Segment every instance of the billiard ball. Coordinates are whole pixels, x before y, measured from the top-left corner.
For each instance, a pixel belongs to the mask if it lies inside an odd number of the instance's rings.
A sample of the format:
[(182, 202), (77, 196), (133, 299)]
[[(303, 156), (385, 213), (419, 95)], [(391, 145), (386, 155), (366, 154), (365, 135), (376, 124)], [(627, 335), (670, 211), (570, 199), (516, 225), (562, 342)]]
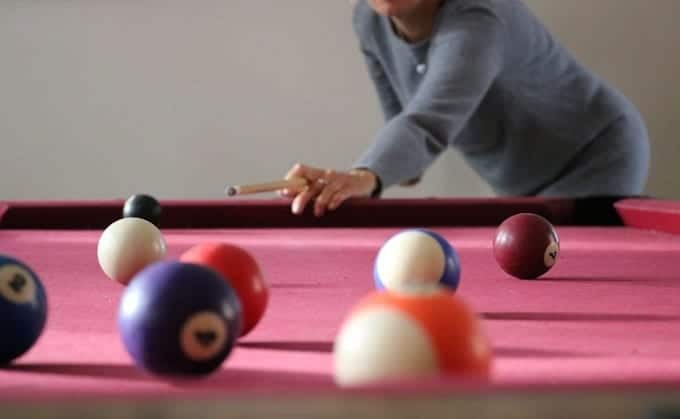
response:
[(18, 260), (8, 256), (0, 255), (0, 319), (0, 364), (8, 364), (24, 354), (33, 347), (42, 333), (47, 319), (47, 298), (45, 290), (41, 281), (34, 271)]
[(148, 266), (135, 276), (123, 293), (118, 312), (118, 324), (122, 342), (137, 367), (154, 375), (172, 377), (195, 377), (207, 375), (218, 369), (231, 353), (241, 326), (241, 307), (235, 292), (217, 272), (204, 266), (173, 261), (160, 261)]
[(497, 230), (493, 244), (494, 255), (501, 269), (510, 275), (522, 279), (535, 279), (549, 271), (556, 263), (560, 250), (558, 234), (552, 224), (543, 217), (532, 213), (519, 213), (508, 218), (500, 224)]
[(375, 291), (362, 299), (349, 313), (336, 336), (333, 349), (333, 373), (335, 381), (339, 386), (345, 387), (441, 376), (451, 376), (485, 380), (490, 375), (492, 356), (489, 340), (484, 332), (476, 315), (459, 296), (438, 285), (415, 285), (409, 291), (403, 288), (399, 291)]
[(437, 283), (447, 287), (451, 291), (455, 291), (459, 285), (461, 270), (458, 254), (449, 242), (441, 235), (433, 231), (422, 229), (408, 229), (399, 232), (388, 239), (380, 248), (374, 263), (373, 275), (376, 289), (398, 290), (402, 285), (413, 283), (432, 284)]
[(188, 263), (196, 263), (212, 268), (221, 274), (229, 283), (235, 291), (241, 303), (243, 314), (243, 326), (241, 332), (241, 337), (252, 331), (262, 318), (266, 310), (268, 302), (269, 290), (258, 263), (251, 253), (236, 245), (228, 243), (202, 243), (189, 249), (180, 256), (180, 261)]
[(152, 196), (144, 194), (137, 194), (130, 197), (125, 201), (123, 209), (123, 218), (133, 217), (137, 218), (141, 218), (146, 220), (157, 226), (159, 226), (162, 209), (160, 203)]
[(123, 218), (114, 222), (105, 229), (99, 238), (97, 250), (98, 261), (102, 270), (110, 279), (126, 285), (134, 275), (146, 266), (163, 258), (166, 252), (166, 243), (160, 230), (149, 221), (139, 218)]

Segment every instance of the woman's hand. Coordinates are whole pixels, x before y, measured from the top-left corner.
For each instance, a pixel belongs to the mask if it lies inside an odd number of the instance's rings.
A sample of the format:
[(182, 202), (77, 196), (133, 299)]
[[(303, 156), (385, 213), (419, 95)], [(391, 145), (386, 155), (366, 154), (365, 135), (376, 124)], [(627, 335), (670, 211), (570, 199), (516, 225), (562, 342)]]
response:
[(308, 182), (307, 186), (299, 189), (287, 189), (280, 192), (282, 196), (293, 198), (292, 207), (292, 213), (301, 214), (310, 201), (314, 200), (314, 215), (320, 216), (339, 207), (344, 201), (352, 197), (369, 197), (377, 186), (377, 176), (367, 169), (357, 169), (347, 172), (322, 169), (301, 164), (297, 164), (286, 174), (286, 179), (297, 178), (303, 178)]

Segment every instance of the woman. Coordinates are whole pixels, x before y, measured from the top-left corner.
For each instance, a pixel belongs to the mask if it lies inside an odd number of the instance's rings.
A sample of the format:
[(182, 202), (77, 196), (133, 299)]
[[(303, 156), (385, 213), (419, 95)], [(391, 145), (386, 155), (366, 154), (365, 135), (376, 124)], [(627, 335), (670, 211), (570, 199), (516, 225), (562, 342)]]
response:
[(384, 189), (399, 184), (414, 184), (441, 153), (450, 147), (459, 151), (470, 166), (500, 195), (569, 197), (622, 196), (638, 195), (644, 190), (649, 168), (649, 144), (646, 127), (637, 109), (618, 91), (582, 66), (548, 31), (521, 0), (359, 0), (354, 7), (353, 24), (386, 120), (375, 140), (348, 172), (336, 171), (296, 164), (286, 177), (302, 177), (308, 180), (308, 187), (282, 191), (283, 195), (293, 198), (292, 211), (299, 214), (313, 200), (316, 216), (335, 209), (350, 197), (379, 196)]

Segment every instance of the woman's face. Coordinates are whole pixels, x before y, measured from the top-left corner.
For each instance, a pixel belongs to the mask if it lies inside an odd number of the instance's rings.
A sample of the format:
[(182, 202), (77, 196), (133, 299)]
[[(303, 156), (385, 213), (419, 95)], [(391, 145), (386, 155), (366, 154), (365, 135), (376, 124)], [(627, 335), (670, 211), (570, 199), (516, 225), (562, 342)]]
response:
[(413, 13), (421, 4), (428, 0), (367, 0), (371, 6), (378, 14), (389, 17), (397, 17)]

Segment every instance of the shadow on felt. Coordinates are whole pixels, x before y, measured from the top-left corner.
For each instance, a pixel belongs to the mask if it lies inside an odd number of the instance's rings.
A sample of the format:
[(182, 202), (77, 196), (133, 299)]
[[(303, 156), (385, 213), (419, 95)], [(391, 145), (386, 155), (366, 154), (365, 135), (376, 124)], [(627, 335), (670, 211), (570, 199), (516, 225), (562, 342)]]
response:
[(38, 362), (29, 362), (25, 363), (18, 363), (5, 366), (2, 369), (9, 372), (19, 372), (50, 375), (72, 376), (96, 378), (121, 379), (143, 381), (153, 380), (153, 378), (147, 375), (133, 365), (111, 364), (62, 363)]
[(329, 353), (333, 352), (333, 342), (325, 341), (253, 341), (249, 342), (239, 342), (237, 345), (242, 348), (263, 349), (281, 351), (304, 352)]
[(562, 312), (547, 312), (489, 312), (481, 313), (481, 317), (486, 320), (509, 321), (530, 321), (575, 322), (673, 322), (680, 321), (680, 316), (670, 315), (640, 314), (608, 313), (590, 313), (576, 312), (572, 313)]

